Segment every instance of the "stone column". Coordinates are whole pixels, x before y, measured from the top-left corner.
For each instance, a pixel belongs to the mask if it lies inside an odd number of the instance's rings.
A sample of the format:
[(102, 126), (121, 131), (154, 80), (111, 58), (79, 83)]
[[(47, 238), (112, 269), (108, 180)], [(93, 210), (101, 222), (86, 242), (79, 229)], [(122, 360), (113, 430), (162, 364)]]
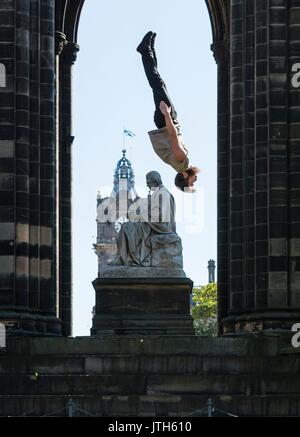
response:
[(59, 72), (60, 77), (59, 100), (59, 109), (60, 119), (59, 124), (60, 128), (59, 141), (59, 169), (60, 179), (59, 186), (60, 234), (60, 254), (59, 258), (60, 268), (60, 316), (62, 320), (62, 333), (67, 336), (72, 334), (72, 232), (72, 210), (71, 206), (72, 196), (72, 146), (74, 138), (72, 134), (72, 67), (76, 60), (79, 47), (76, 43), (70, 42), (66, 42), (60, 56), (59, 63), (60, 61)]
[(56, 314), (55, 255), (55, 240), (54, 236), (55, 218), (55, 138), (54, 83), (55, 69), (54, 46), (54, 0), (7, 0), (0, 4), (0, 22), (2, 30), (0, 34), (0, 58), (7, 71), (7, 86), (0, 91), (0, 108), (1, 116), (0, 139), (0, 321), (11, 326), (11, 332), (19, 333), (52, 334), (60, 334), (60, 323)]
[(218, 161), (217, 165), (218, 171), (217, 197), (218, 209), (218, 217), (217, 260), (218, 274), (217, 278), (218, 284), (218, 319), (219, 321), (228, 314), (229, 262), (229, 231), (229, 184), (230, 164), (228, 151), (230, 142), (229, 133), (229, 110), (229, 44), (228, 35), (224, 34), (221, 40), (216, 40), (211, 46), (218, 68), (218, 129), (217, 150)]
[(291, 85), (292, 64), (300, 61), (299, 40), (300, 20), (298, 0), (231, 0), (230, 75), (230, 228), (229, 302), (228, 316), (222, 320), (224, 333), (254, 332), (263, 330), (290, 329), (293, 323), (300, 320), (300, 290), (299, 235), (300, 165), (299, 161), (300, 139), (300, 92)]
[(41, 276), (41, 299), (40, 304), (42, 310), (50, 311), (56, 315), (56, 237), (55, 231), (56, 223), (56, 198), (55, 194), (56, 178), (56, 166), (55, 157), (56, 153), (55, 96), (55, 47), (54, 24), (54, 1), (43, 0), (40, 2), (41, 14), (40, 43), (40, 154), (40, 206), (41, 228), (40, 240), (42, 251), (42, 257), (40, 270)]
[[(287, 271), (287, 281), (290, 289), (289, 304), (294, 308), (300, 308), (300, 73), (300, 43), (299, 39), (300, 31), (300, 2), (294, 0), (290, 2), (290, 8), (288, 12), (288, 17), (283, 16), (283, 20), (288, 21), (289, 26), (285, 28), (284, 21), (277, 29), (277, 38), (284, 38), (288, 34), (289, 44), (288, 50), (284, 58), (288, 57), (286, 64), (288, 68), (289, 74), (287, 78), (288, 82), (287, 86), (289, 93), (287, 97), (288, 101), (288, 110), (286, 110), (286, 117), (289, 123), (288, 136), (289, 141), (288, 146), (288, 169), (289, 173), (288, 208), (289, 221), (288, 232), (288, 248), (284, 247), (282, 252), (276, 256), (283, 256), (288, 260)], [(280, 65), (280, 59), (276, 62)]]

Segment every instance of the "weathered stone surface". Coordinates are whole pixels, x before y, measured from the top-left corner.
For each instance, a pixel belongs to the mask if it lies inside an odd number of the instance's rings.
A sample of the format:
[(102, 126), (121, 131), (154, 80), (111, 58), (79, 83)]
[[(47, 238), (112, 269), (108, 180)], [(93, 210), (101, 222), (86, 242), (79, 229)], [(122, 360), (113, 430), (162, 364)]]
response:
[(198, 354), (196, 355), (215, 357), (219, 356), (226, 357), (245, 357), (249, 356), (254, 357), (258, 356), (275, 357), (287, 352), (294, 355), (300, 353), (300, 349), (291, 348), (290, 336), (283, 338), (279, 336), (262, 336), (256, 337), (252, 336), (236, 338), (231, 337), (215, 338), (206, 337), (177, 335), (176, 337), (164, 336), (139, 336), (125, 337), (121, 336), (107, 337), (50, 338), (17, 338), (9, 337), (7, 340), (7, 348), (2, 356), (0, 348), (0, 358), (4, 357), (8, 355), (17, 357), (30, 355), (47, 356), (84, 355), (82, 356), (97, 355), (166, 355), (173, 354), (186, 356)]
[(299, 354), (297, 349), (287, 351), (291, 338), (274, 337), (216, 338), (206, 338), (193, 336), (165, 337), (150, 337), (72, 338), (9, 338), (6, 351), (0, 353), (0, 416), (47, 415), (54, 414), (64, 416), (68, 414), (68, 401), (72, 398), (74, 415), (81, 415), (76, 407), (97, 416), (189, 416), (203, 408), (206, 416), (208, 399), (213, 398), (215, 407), (240, 416), (284, 416), (299, 415), (300, 386), (299, 367)]
[(152, 257), (151, 262), (152, 267), (164, 267), (170, 269), (183, 269), (182, 245), (180, 237), (175, 233), (171, 234), (161, 235), (156, 235), (151, 238), (152, 253)]
[(129, 278), (98, 278), (93, 283), (96, 293), (96, 299), (95, 314), (93, 320), (92, 335), (149, 335), (153, 334), (160, 335), (178, 335), (182, 334), (193, 335), (193, 322), (190, 313), (190, 296), (193, 284), (189, 278), (150, 278)]
[[(284, 311), (275, 320), (271, 314), (280, 308), (295, 312), (299, 307), (299, 285), (292, 274), (299, 272), (299, 171), (299, 148), (300, 126), (299, 110), (298, 35), (300, 23), (299, 3), (273, 0), (269, 2), (234, 0), (228, 2), (206, 1), (210, 13), (213, 32), (213, 49), (218, 65), (218, 275), (219, 319), (222, 323), (223, 332), (236, 333), (274, 329), (289, 330), (291, 326), (286, 320)], [(251, 323), (239, 323), (239, 317), (246, 313), (254, 317), (262, 310), (268, 311), (268, 318)], [(228, 317), (238, 320), (228, 325)]]
[[(74, 415), (80, 416), (85, 414), (76, 411), (76, 407), (93, 415), (103, 417), (156, 417), (172, 417), (207, 416), (207, 395), (195, 394), (185, 394), (183, 395), (143, 395), (139, 396), (133, 395), (126, 396), (116, 395), (104, 395), (90, 396), (78, 395), (72, 396), (74, 408)], [(292, 416), (298, 416), (299, 396), (291, 398), (284, 395), (279, 396), (275, 395), (271, 397), (266, 395), (254, 396), (246, 396), (234, 395), (228, 396), (214, 395), (215, 407), (236, 415), (243, 416), (273, 416), (277, 417)], [(10, 396), (0, 395), (0, 406), (1, 416), (42, 416), (46, 415), (67, 416), (69, 397), (65, 395), (56, 395), (48, 396), (42, 395)], [(216, 415), (225, 416), (216, 412)], [(198, 412), (203, 409), (202, 413)]]
[(108, 268), (104, 268), (99, 270), (99, 278), (178, 278), (185, 278), (186, 275), (182, 268), (168, 267), (136, 267), (116, 266), (114, 267), (112, 266)]

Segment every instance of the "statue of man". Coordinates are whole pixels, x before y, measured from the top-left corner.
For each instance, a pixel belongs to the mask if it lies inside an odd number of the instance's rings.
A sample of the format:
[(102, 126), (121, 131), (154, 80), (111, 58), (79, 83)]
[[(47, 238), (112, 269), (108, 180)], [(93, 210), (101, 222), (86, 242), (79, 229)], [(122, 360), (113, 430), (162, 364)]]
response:
[(144, 217), (143, 221), (135, 222), (127, 222), (122, 225), (117, 242), (118, 248), (118, 253), (117, 257), (119, 265), (151, 267), (151, 236), (158, 234), (168, 234), (176, 232), (175, 217), (175, 202), (172, 195), (162, 183), (160, 174), (154, 170), (146, 175), (146, 183), (152, 193), (148, 213), (148, 217)]

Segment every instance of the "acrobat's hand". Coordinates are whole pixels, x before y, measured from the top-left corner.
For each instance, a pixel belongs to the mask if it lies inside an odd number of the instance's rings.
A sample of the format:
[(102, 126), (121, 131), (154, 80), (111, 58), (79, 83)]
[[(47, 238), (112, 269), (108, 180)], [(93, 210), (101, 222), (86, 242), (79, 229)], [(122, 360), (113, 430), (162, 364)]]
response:
[(160, 109), (163, 115), (165, 116), (170, 114), (171, 112), (171, 107), (167, 107), (169, 106), (163, 101), (161, 101), (160, 104)]

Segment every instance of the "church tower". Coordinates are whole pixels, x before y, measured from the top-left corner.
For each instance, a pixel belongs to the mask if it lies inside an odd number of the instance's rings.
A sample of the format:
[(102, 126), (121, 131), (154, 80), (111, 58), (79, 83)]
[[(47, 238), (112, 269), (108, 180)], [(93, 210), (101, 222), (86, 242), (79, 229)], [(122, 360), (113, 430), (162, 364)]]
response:
[(130, 207), (138, 198), (135, 188), (135, 178), (131, 163), (126, 156), (125, 148), (122, 152), (123, 156), (118, 162), (114, 173), (113, 188), (111, 195), (103, 199), (98, 191), (97, 200), (97, 243), (93, 246), (98, 257), (98, 275), (100, 276), (101, 268), (105, 268), (109, 259), (113, 258), (116, 252), (116, 238), (122, 223), (128, 221), (128, 212)]

